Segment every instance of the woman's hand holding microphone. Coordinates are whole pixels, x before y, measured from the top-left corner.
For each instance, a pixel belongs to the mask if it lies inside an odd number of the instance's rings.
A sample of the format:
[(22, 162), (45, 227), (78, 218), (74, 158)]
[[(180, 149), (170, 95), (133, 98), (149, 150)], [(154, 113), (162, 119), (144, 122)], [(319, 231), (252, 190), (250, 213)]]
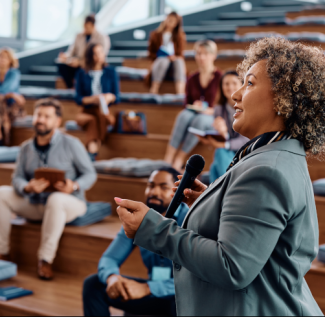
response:
[[(137, 232), (143, 220), (150, 209), (149, 207), (142, 203), (128, 200), (124, 200), (120, 198), (115, 198), (115, 202), (119, 207), (117, 208), (117, 212), (121, 221), (126, 234), (129, 239), (134, 239)], [(186, 203), (190, 208), (194, 203), (199, 197), (208, 187), (196, 179), (191, 188), (184, 191), (185, 198), (182, 202)], [(176, 187), (172, 188), (175, 194), (180, 183), (183, 176), (178, 176), (179, 180), (175, 183)]]

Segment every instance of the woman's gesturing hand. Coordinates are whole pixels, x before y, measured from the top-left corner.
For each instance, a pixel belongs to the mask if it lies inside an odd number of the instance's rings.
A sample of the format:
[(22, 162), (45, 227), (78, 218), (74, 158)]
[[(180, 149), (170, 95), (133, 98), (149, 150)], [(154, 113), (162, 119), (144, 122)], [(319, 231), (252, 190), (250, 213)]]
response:
[[(185, 189), (184, 193), (185, 197), (186, 198), (182, 201), (185, 203), (191, 208), (194, 203), (208, 187), (201, 182), (197, 179), (196, 179), (191, 188), (192, 189)], [(177, 190), (183, 176), (178, 176), (179, 180), (179, 181), (175, 183), (176, 187), (172, 188), (175, 194)]]
[(128, 200), (124, 200), (119, 198), (115, 198), (115, 202), (119, 207), (117, 208), (117, 212), (122, 223), (125, 233), (129, 239), (134, 239), (135, 236), (144, 218), (150, 209), (144, 204), (140, 202), (136, 202)]

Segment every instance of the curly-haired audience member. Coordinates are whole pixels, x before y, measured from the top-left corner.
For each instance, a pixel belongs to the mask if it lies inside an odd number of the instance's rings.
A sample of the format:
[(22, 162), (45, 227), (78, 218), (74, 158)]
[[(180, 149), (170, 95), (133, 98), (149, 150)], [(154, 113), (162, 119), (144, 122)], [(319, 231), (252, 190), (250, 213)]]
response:
[(235, 131), (251, 139), (237, 153), (227, 172), (208, 188), (197, 180), (191, 189), (185, 191), (185, 202), (191, 207), (181, 229), (174, 221), (165, 218), (143, 204), (117, 198), (118, 212), (127, 236), (134, 239), (136, 245), (157, 253), (173, 261), (178, 316), (210, 315), (219, 316), (267, 316), (323, 316), (304, 278), (318, 252), (319, 236), (316, 206), (305, 154), (312, 156), (323, 155), (325, 151), (325, 60), (323, 51), (316, 47), (310, 47), (280, 38), (265, 38), (251, 45), (243, 62), (238, 68), (244, 85), (231, 96), (236, 103), (233, 127)]

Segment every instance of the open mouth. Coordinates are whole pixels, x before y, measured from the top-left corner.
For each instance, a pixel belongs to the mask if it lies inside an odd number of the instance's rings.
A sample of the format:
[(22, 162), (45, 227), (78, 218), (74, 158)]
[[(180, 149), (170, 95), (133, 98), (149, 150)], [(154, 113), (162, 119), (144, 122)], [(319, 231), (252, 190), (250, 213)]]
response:
[(243, 113), (243, 110), (237, 107), (235, 109), (236, 113), (234, 114), (234, 118), (238, 118), (236, 117), (240, 116), (241, 113)]

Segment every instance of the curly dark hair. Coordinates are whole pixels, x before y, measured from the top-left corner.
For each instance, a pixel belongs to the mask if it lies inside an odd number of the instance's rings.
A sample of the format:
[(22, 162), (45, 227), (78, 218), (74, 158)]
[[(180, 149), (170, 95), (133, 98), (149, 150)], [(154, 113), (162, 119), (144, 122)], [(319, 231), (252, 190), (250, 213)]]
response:
[(236, 68), (242, 79), (249, 69), (256, 63), (262, 60), (267, 60), (267, 72), (271, 80), (274, 94), (274, 107), (275, 111), (279, 111), (284, 118), (287, 131), (295, 138), (301, 141), (304, 146), (308, 156), (313, 156), (317, 155), (320, 159), (325, 153), (325, 59), (323, 51), (316, 47), (307, 46), (300, 43), (295, 43), (282, 38), (269, 37), (252, 43), (246, 54), (244, 61)]

